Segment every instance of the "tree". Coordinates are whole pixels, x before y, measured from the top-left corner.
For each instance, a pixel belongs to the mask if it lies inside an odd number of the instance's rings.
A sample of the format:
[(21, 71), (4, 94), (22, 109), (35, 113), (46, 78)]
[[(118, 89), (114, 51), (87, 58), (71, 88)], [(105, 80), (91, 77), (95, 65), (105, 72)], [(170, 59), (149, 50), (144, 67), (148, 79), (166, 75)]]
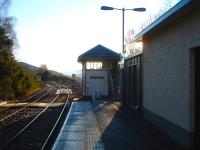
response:
[(17, 47), (17, 42), (16, 35), (13, 29), (14, 27), (14, 23), (13, 18), (9, 17), (4, 17), (6, 18), (1, 17), (0, 20), (0, 51), (7, 51), (11, 56), (12, 54), (12, 50)]
[(41, 64), (40, 67), (41, 69), (47, 71), (48, 69), (47, 70), (47, 65), (45, 64)]
[(142, 48), (143, 47), (139, 46), (139, 44), (135, 42), (135, 38), (134, 31), (133, 29), (129, 30), (126, 37), (125, 38), (125, 46), (126, 50), (130, 56), (130, 54), (134, 54), (140, 52), (141, 52)]
[(34, 76), (26, 72), (19, 66), (14, 57), (13, 52), (13, 51), (16, 47), (17, 43), (16, 35), (13, 26), (14, 26), (14, 22), (13, 18), (6, 16), (4, 12), (4, 15), (1, 13), (6, 11), (8, 5), (6, 4), (10, 1), (6, 0), (3, 0), (5, 1), (0, 1), (0, 13), (1, 11), (0, 20), (0, 100), (4, 100), (9, 99), (9, 100), (14, 99), (19, 97), (23, 97), (40, 89), (41, 85), (40, 84), (36, 82), (36, 80)]
[[(125, 39), (125, 46), (126, 50), (130, 56), (131, 53), (132, 54), (138, 53), (142, 51), (142, 43), (138, 42), (135, 42), (135, 33), (133, 29), (132, 29), (128, 31), (126, 36)], [(156, 15), (150, 14), (149, 15), (146, 20), (142, 23), (141, 22), (140, 30), (143, 30), (144, 29), (154, 21), (157, 19), (172, 7), (172, 5), (171, 1), (167, 1), (164, 5), (164, 7), (160, 9)]]
[(50, 80), (51, 76), (51, 74), (49, 70), (48, 69), (46, 64), (41, 64), (40, 67), (39, 73), (37, 73), (41, 76), (41, 80), (46, 81)]
[(144, 29), (157, 19), (161, 16), (171, 8), (173, 7), (171, 6), (173, 6), (171, 1), (167, 1), (164, 5), (158, 12), (157, 14), (149, 14), (149, 15), (144, 22), (142, 22), (140, 26), (140, 30), (143, 30)]
[(0, 0), (0, 17), (5, 16), (7, 12), (8, 7), (10, 4), (10, 0)]

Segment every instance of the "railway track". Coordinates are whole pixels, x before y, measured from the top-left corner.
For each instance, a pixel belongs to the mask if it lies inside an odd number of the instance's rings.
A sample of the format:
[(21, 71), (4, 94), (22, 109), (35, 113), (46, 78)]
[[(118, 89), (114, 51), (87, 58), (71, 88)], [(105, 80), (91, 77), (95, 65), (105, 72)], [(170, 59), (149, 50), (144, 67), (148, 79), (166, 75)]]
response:
[(32, 100), (33, 101), (26, 103), (28, 104), (24, 104), (26, 105), (22, 107), (17, 107), (13, 108), (9, 107), (4, 110), (3, 113), (1, 112), (0, 124), (0, 128), (3, 126), (1, 125), (7, 124), (5, 123), (10, 122), (8, 121), (13, 119), (10, 119), (14, 117), (12, 116), (15, 116), (24, 111), (27, 109), (28, 109), (29, 105), (37, 102), (41, 100), (41, 98), (45, 97), (46, 95), (52, 91), (52, 88), (50, 89), (49, 90), (44, 92), (44, 93), (41, 94), (43, 95), (40, 94), (39, 98), (37, 94), (37, 98)]
[[(21, 100), (15, 100), (18, 102), (25, 102), (30, 100), (36, 97), (46, 90), (45, 88), (40, 91), (36, 93), (31, 96)], [(0, 109), (0, 113), (2, 113), (9, 109), (11, 107), (1, 107)], [(3, 104), (6, 105), (6, 104), (7, 103)], [(3, 105), (2, 104), (2, 106), (3, 106)]]
[[(33, 102), (37, 99), (38, 99), (43, 95), (47, 92), (45, 91), (49, 91), (47, 90), (53, 87), (53, 84), (49, 84), (51, 83), (45, 85), (47, 86), (41, 90), (38, 92), (37, 92), (34, 94), (24, 99), (15, 100), (14, 102), (21, 102), (19, 103), (27, 102), (28, 103)], [(0, 107), (0, 114), (5, 114), (5, 112), (11, 108), (9, 107), (2, 107), (3, 105)], [(3, 117), (1, 116), (0, 116), (1, 119)], [(5, 103), (4, 105), (6, 105)]]
[[(67, 98), (58, 94), (56, 97), (52, 98), (52, 100), (44, 109), (40, 109), (38, 114), (24, 120), (13, 125), (6, 126), (0, 129), (0, 137), (2, 137), (1, 133), (4, 137), (4, 139), (0, 139), (0, 149), (39, 149), (49, 147), (49, 141), (51, 141), (52, 137), (55, 133), (57, 125), (58, 125), (62, 118), (63, 114), (65, 114), (66, 116), (69, 106), (69, 93), (67, 97)], [(53, 103), (60, 102), (63, 97), (65, 100), (65, 104), (61, 107), (50, 107)], [(6, 130), (8, 131), (8, 134), (5, 134)], [(4, 131), (4, 135), (2, 132), (3, 131)]]
[(48, 89), (46, 88), (45, 88), (40, 91), (27, 98), (21, 100), (17, 100), (17, 101), (24, 102), (29, 101), (35, 97), (36, 97), (42, 93), (44, 91)]

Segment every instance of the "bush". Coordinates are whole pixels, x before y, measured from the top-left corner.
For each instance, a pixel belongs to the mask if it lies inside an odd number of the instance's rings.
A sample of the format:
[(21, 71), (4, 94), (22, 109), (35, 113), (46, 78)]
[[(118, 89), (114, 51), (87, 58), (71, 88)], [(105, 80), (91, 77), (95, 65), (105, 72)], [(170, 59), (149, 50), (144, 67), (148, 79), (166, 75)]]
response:
[(3, 52), (0, 52), (0, 80), (0, 99), (6, 99), (4, 100), (10, 99), (14, 99), (22, 97), (27, 96), (36, 91), (41, 89), (42, 86), (36, 81), (36, 77), (29, 73), (23, 70), (17, 63), (13, 57), (9, 58), (9, 56), (8, 55), (4, 55)]

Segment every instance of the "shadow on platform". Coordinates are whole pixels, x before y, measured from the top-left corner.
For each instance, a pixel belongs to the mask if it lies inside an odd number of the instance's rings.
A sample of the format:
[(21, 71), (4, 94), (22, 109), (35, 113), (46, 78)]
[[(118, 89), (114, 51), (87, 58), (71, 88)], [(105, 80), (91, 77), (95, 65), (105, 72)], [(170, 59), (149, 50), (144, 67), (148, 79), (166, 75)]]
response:
[(120, 102), (97, 101), (92, 103), (94, 111), (96, 115), (99, 127), (102, 134), (102, 138), (106, 150), (134, 150), (184, 150), (184, 148), (182, 147), (156, 127), (156, 126), (152, 124), (143, 118), (143, 111), (135, 110), (131, 108), (127, 108), (125, 109), (121, 107)]

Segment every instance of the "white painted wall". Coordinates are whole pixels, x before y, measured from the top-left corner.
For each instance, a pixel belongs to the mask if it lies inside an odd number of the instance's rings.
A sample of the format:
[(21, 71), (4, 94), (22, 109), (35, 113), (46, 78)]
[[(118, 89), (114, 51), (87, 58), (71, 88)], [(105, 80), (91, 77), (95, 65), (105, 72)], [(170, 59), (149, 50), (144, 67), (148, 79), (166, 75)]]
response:
[(86, 70), (86, 95), (88, 96), (92, 96), (94, 92), (95, 93), (101, 96), (108, 96), (109, 92), (108, 94), (108, 71), (106, 70)]
[(200, 11), (188, 14), (183, 17), (167, 27), (163, 28), (150, 36), (144, 40), (143, 51), (143, 102), (145, 109), (146, 109), (166, 119), (187, 130), (192, 131), (194, 130), (194, 100), (191, 96), (191, 79), (190, 73), (191, 69), (190, 58), (190, 49), (197, 46), (200, 46)]

